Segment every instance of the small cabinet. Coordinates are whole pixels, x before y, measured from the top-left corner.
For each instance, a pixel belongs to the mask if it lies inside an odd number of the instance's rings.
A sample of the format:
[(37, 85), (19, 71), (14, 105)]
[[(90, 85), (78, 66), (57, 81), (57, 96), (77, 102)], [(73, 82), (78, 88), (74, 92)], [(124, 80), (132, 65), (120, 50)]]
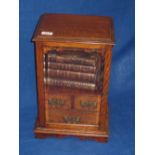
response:
[(52, 136), (75, 136), (94, 139), (103, 142), (107, 142), (109, 134), (108, 123), (108, 95), (110, 72), (112, 49), (114, 42), (114, 36), (113, 21), (111, 17), (97, 16), (76, 15), (62, 14), (43, 14), (40, 18), (34, 34), (33, 39), (35, 46), (36, 72), (38, 107), (38, 114), (34, 131), (37, 138), (40, 138)]

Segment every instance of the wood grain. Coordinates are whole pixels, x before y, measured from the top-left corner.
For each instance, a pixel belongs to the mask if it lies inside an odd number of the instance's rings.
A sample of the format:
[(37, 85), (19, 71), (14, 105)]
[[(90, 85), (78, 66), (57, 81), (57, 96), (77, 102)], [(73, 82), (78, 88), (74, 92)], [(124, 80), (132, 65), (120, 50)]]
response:
[(36, 45), (36, 64), (37, 80), (37, 87), (38, 103), (38, 114), (40, 126), (45, 127), (45, 105), (44, 103), (45, 99), (44, 97), (45, 93), (44, 84), (43, 78), (44, 80), (43, 64), (43, 56), (42, 43), (40, 42), (38, 42), (34, 45)]
[[(34, 36), (33, 39), (35, 41), (47, 41), (51, 40), (62, 41), (71, 41), (78, 42), (76, 41), (83, 42), (90, 42), (101, 43), (114, 44), (113, 25), (113, 23), (112, 18), (108, 17), (100, 16), (95, 16), (77, 15), (57, 14), (45, 14), (41, 16), (41, 17)], [(42, 35), (42, 32), (52, 33), (52, 35)]]

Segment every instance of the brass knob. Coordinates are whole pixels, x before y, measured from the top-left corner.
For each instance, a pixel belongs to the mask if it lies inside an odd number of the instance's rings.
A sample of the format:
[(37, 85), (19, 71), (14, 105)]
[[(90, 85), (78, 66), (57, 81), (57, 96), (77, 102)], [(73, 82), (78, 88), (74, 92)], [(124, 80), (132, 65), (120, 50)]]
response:
[(78, 116), (64, 116), (64, 120), (66, 123), (70, 123), (75, 124), (80, 122), (80, 117)]

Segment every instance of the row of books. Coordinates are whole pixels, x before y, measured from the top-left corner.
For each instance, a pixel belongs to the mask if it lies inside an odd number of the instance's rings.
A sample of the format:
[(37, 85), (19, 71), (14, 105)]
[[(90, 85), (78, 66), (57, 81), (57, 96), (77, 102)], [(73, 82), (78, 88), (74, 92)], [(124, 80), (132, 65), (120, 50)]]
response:
[(76, 53), (77, 52), (62, 52), (52, 51), (45, 55), (44, 62), (44, 70), (45, 76), (44, 81), (47, 86), (53, 86), (62, 87), (73, 88), (89, 90), (96, 90), (99, 82), (100, 80), (100, 59), (97, 53), (92, 53), (92, 54), (80, 52)]

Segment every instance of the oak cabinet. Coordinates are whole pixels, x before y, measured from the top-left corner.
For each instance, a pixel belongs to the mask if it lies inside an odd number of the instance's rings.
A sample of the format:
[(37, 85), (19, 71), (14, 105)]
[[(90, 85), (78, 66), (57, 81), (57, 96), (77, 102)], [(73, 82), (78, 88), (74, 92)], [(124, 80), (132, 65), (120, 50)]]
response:
[(86, 138), (95, 139), (98, 141), (105, 142), (108, 140), (109, 133), (108, 126), (108, 93), (112, 48), (114, 44), (114, 37), (113, 22), (110, 17), (98, 16), (75, 15), (61, 14), (43, 14), (40, 18), (34, 34), (33, 39), (35, 45), (36, 67), (37, 88), (38, 106), (38, 116), (36, 121), (35, 130), (34, 130), (36, 137), (40, 138), (56, 136), (60, 137), (65, 136), (77, 136), (82, 139)]

